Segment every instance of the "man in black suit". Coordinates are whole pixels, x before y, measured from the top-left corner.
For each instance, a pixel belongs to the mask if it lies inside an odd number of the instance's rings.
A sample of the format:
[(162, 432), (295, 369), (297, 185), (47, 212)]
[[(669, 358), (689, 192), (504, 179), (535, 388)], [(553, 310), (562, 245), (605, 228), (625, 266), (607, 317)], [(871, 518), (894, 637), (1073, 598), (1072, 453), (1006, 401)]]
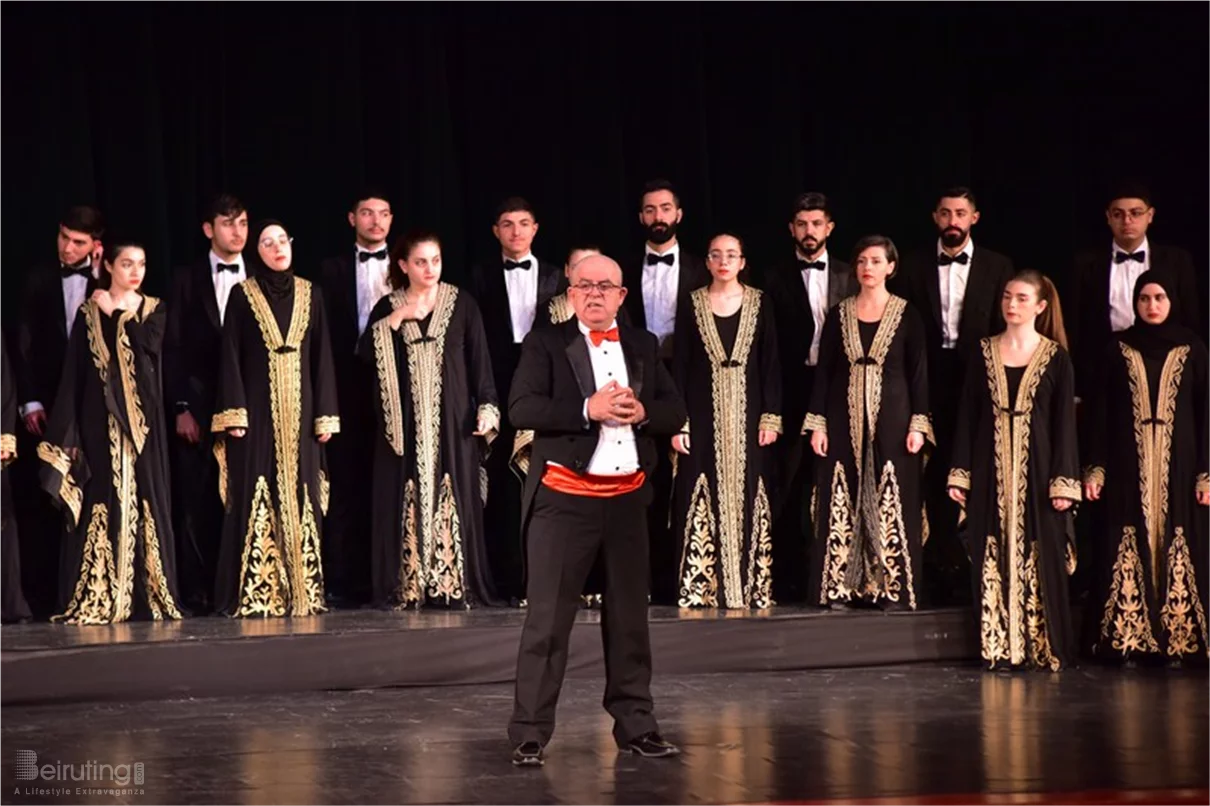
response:
[(1078, 399), (1094, 393), (1099, 382), (1101, 357), (1113, 334), (1132, 326), (1135, 316), (1133, 300), (1134, 283), (1144, 271), (1158, 268), (1174, 279), (1172, 297), (1178, 301), (1181, 324), (1202, 334), (1201, 300), (1192, 255), (1179, 247), (1150, 243), (1147, 234), (1155, 215), (1149, 191), (1144, 187), (1133, 185), (1114, 189), (1106, 209), (1106, 219), (1112, 234), (1112, 244), (1079, 254), (1073, 274), (1074, 298), (1064, 306), (1069, 316), (1068, 329), (1076, 375), (1076, 392)]
[[(507, 400), (523, 342), (539, 317), (546, 316), (549, 301), (567, 288), (562, 266), (536, 258), (532, 250), (533, 241), (540, 228), (533, 206), (521, 197), (509, 197), (497, 209), (491, 231), (500, 244), (500, 258), (474, 266), (470, 278), (470, 291), (479, 304), (490, 346), (494, 378), (499, 399)], [(488, 494), (484, 515), (488, 530), (489, 561), (499, 590), (516, 604), (523, 600), (522, 573), (523, 560), (519, 530), (521, 487), (509, 465), (510, 451), (517, 429), (505, 414), (501, 422), (497, 449), (492, 450), (487, 460)]]
[[(15, 345), (19, 411), (25, 428), (18, 428), (18, 455), (34, 457), (56, 396), (68, 344), (79, 306), (95, 292), (102, 267), (104, 221), (101, 213), (93, 207), (79, 206), (69, 209), (58, 223), (58, 265), (37, 267), (28, 274), (18, 318)], [(25, 593), (35, 617), (49, 617), (56, 606), (61, 517), (42, 492), (38, 480), (39, 461), (17, 462), (13, 477)]]
[(387, 242), (394, 216), (388, 196), (376, 188), (360, 189), (347, 211), (347, 220), (355, 235), (355, 243), (341, 255), (323, 260), (317, 280), (326, 302), (332, 351), (336, 365), (337, 393), (342, 425), (341, 437), (326, 446), (330, 480), (330, 504), (324, 527), (324, 563), (328, 602), (334, 606), (365, 604), (371, 597), (370, 568), (370, 474), (368, 462), (372, 455), (376, 412), (373, 396), (373, 369), (356, 356), (357, 345), (368, 324), (370, 313), (382, 296), (390, 293), (390, 262)]
[(173, 516), (177, 542), (178, 582), (182, 602), (196, 616), (211, 611), (224, 508), (219, 491), (220, 464), (213, 455), (214, 443), (210, 428), (217, 388), (223, 319), (231, 291), (249, 275), (241, 252), (247, 244), (249, 215), (243, 203), (235, 196), (223, 193), (209, 200), (202, 214), (201, 229), (210, 246), (207, 254), (174, 273), (170, 290), (164, 360), (166, 396), (175, 424), (176, 439), (172, 443)]
[(941, 192), (932, 215), (939, 236), (935, 249), (905, 257), (902, 275), (892, 290), (912, 303), (921, 315), (927, 338), (930, 403), (936, 446), (926, 469), (925, 494), (930, 534), (926, 564), (934, 603), (940, 604), (969, 597), (970, 584), (964, 552), (957, 540), (958, 507), (948, 497), (946, 482), (952, 449), (953, 429), (966, 366), (981, 339), (1004, 330), (1000, 297), (1015, 268), (1008, 257), (981, 246), (976, 249), (971, 232), (981, 217), (972, 190), (959, 186)]
[(604, 562), (605, 578), (602, 632), (606, 665), (605, 707), (614, 719), (614, 737), (619, 749), (649, 757), (667, 757), (680, 751), (660, 737), (650, 690), (652, 667), (647, 618), (647, 507), (653, 491), (648, 479), (655, 467), (659, 448), (684, 424), (687, 409), (659, 355), (657, 341), (649, 332), (617, 324), (617, 310), (626, 295), (619, 266), (607, 257), (596, 255), (584, 259), (572, 269), (571, 302), (577, 316), (559, 327), (535, 329), (525, 341), (508, 404), (515, 427), (535, 430), (531, 461), (524, 490), (522, 515), (526, 540), (528, 609), (519, 648), (514, 711), (509, 726), (514, 765), (539, 766), (554, 730), (557, 703), (567, 663), (570, 637), (584, 583), (599, 553)]
[(801, 434), (818, 360), (820, 338), (827, 313), (842, 299), (857, 291), (853, 271), (847, 263), (829, 256), (828, 241), (835, 227), (828, 200), (823, 193), (807, 192), (796, 197), (788, 227), (795, 246), (794, 259), (776, 268), (763, 283), (774, 304), (783, 379), (783, 405), (785, 433), (777, 445), (780, 488), (774, 507), (774, 567), (782, 570), (774, 576), (776, 601), (789, 602), (802, 599), (807, 571), (807, 543), (810, 530), (808, 505), (814, 481), (814, 453), (805, 449)]
[[(657, 179), (645, 184), (641, 198), (639, 220), (647, 236), (643, 257), (624, 266), (625, 285), (630, 291), (624, 304), (634, 325), (652, 332), (660, 343), (659, 355), (666, 368), (670, 369), (677, 322), (677, 312), (688, 300), (692, 291), (709, 284), (711, 277), (702, 260), (681, 247), (676, 234), (684, 215), (679, 195), (669, 180)], [(655, 491), (649, 513), (652, 602), (675, 605), (677, 599), (678, 542), (669, 531), (669, 508), (672, 484), (671, 463), (663, 449), (652, 479)]]

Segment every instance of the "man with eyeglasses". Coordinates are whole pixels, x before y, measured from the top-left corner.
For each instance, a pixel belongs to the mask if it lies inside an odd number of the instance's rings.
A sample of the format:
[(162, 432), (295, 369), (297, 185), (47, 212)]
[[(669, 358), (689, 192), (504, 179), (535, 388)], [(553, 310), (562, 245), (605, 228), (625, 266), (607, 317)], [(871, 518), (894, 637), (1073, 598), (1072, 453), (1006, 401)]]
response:
[(554, 732), (557, 703), (568, 659), (570, 636), (585, 582), (598, 555), (603, 559), (605, 578), (601, 631), (606, 661), (605, 708), (614, 719), (613, 735), (620, 751), (654, 758), (676, 755), (680, 750), (660, 737), (650, 690), (652, 667), (647, 615), (647, 507), (654, 492), (650, 479), (663, 446), (685, 421), (686, 407), (658, 353), (657, 339), (646, 331), (618, 323), (617, 313), (627, 294), (618, 264), (603, 255), (590, 255), (573, 266), (569, 297), (576, 316), (560, 326), (534, 329), (525, 340), (509, 398), (509, 415), (516, 428), (534, 430), (531, 459), (522, 499), (522, 526), (525, 539), (527, 612), (518, 652), (514, 710), (507, 733), (513, 745), (512, 762), (518, 766), (542, 766), (546, 746)]
[(1133, 297), (1135, 280), (1145, 271), (1157, 269), (1172, 277), (1176, 287), (1170, 292), (1177, 301), (1180, 324), (1202, 334), (1200, 295), (1192, 255), (1179, 247), (1150, 243), (1147, 232), (1156, 215), (1149, 191), (1140, 185), (1128, 185), (1112, 191), (1105, 214), (1112, 236), (1111, 245), (1083, 253), (1077, 258), (1074, 274), (1075, 297), (1067, 308), (1070, 320), (1068, 332), (1071, 339), (1078, 400), (1094, 394), (1100, 377), (1100, 359), (1113, 334), (1129, 328), (1135, 321)]

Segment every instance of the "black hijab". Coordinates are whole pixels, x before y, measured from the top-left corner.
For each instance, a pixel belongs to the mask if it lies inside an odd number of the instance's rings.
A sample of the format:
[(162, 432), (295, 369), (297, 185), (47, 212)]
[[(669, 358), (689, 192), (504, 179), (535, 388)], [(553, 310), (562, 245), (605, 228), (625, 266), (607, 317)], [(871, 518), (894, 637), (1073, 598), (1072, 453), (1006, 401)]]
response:
[[(1135, 311), (1135, 324), (1121, 333), (1119, 339), (1148, 358), (1163, 360), (1173, 348), (1194, 343), (1199, 339), (1194, 332), (1180, 324), (1179, 311), (1179, 300), (1172, 296), (1172, 290), (1177, 287), (1163, 271), (1152, 269), (1139, 276), (1134, 287), (1133, 304)], [(1171, 308), (1165, 321), (1156, 325), (1147, 323), (1136, 311), (1143, 287), (1150, 284), (1160, 285), (1169, 297)]]
[(276, 219), (265, 219), (257, 223), (249, 232), (254, 233), (253, 248), (248, 259), (249, 269), (248, 274), (256, 280), (268, 299), (275, 300), (286, 298), (292, 293), (294, 285), (294, 261), (292, 256), (290, 268), (283, 271), (278, 271), (267, 265), (261, 257), (259, 250), (264, 231), (271, 226), (280, 226), (286, 232), (286, 226)]

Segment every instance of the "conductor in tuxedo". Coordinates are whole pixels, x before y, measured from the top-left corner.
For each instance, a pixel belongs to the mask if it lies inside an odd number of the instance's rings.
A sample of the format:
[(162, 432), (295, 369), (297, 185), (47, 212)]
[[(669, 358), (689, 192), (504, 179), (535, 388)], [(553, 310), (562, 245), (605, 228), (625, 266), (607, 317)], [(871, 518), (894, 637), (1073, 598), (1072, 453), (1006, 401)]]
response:
[(960, 602), (970, 595), (969, 575), (957, 533), (959, 510), (948, 495), (947, 484), (959, 395), (966, 365), (982, 339), (1004, 330), (1000, 301), (1005, 286), (1013, 274), (1013, 263), (1007, 256), (975, 244), (971, 233), (981, 216), (972, 189), (956, 186), (939, 193), (932, 215), (939, 237), (933, 249), (907, 256), (893, 292), (907, 299), (918, 311), (926, 329), (930, 411), (937, 445), (924, 474), (928, 535), (925, 558), (928, 580), (927, 586), (935, 605)]
[[(472, 269), (469, 290), (479, 304), (491, 350), (494, 379), (499, 400), (506, 401), (521, 352), (521, 345), (539, 318), (547, 316), (550, 301), (567, 287), (562, 266), (539, 259), (533, 252), (533, 242), (540, 228), (533, 206), (522, 197), (509, 197), (498, 206), (491, 232), (500, 244), (500, 257), (477, 265)], [(518, 428), (504, 412), (497, 441), (500, 448), (491, 451), (487, 460), (488, 494), (484, 512), (487, 534), (489, 562), (500, 593), (514, 604), (524, 599), (522, 577), (523, 560), (519, 530), (521, 485), (510, 467), (510, 447), (514, 444)]]
[(224, 316), (231, 291), (250, 276), (242, 254), (248, 235), (248, 214), (243, 201), (226, 192), (209, 200), (202, 214), (201, 229), (210, 246), (207, 254), (174, 273), (170, 289), (164, 349), (165, 390), (176, 437), (172, 442), (173, 515), (177, 545), (178, 588), (183, 605), (196, 616), (211, 612), (223, 517), (218, 464), (213, 454), (214, 446), (210, 425), (215, 406)]
[(778, 492), (774, 500), (773, 551), (774, 566), (789, 571), (775, 576), (774, 599), (783, 603), (804, 599), (807, 571), (806, 547), (810, 533), (808, 504), (815, 457), (801, 434), (819, 355), (820, 338), (827, 314), (837, 303), (857, 290), (853, 270), (844, 261), (831, 257), (827, 244), (836, 226), (829, 202), (823, 193), (809, 192), (798, 195), (793, 204), (788, 226), (794, 245), (794, 256), (767, 275), (764, 286), (774, 306), (782, 368), (783, 416), (787, 428), (775, 448), (778, 458)]
[[(689, 296), (691, 292), (709, 284), (711, 277), (702, 260), (682, 247), (678, 239), (678, 229), (683, 219), (680, 195), (667, 179), (655, 179), (646, 183), (641, 194), (639, 221), (646, 235), (644, 254), (624, 267), (624, 284), (629, 292), (624, 302), (632, 323), (656, 335), (659, 345), (659, 357), (667, 369), (671, 370), (678, 309), (691, 310)], [(654, 492), (648, 518), (651, 535), (650, 543), (651, 591), (653, 603), (676, 604), (678, 596), (677, 569), (680, 543), (669, 531), (669, 509), (672, 486), (672, 468), (667, 451), (662, 450), (651, 480)]]
[(1069, 321), (1078, 400), (1094, 394), (1100, 377), (1100, 359), (1113, 334), (1131, 327), (1135, 321), (1134, 286), (1137, 278), (1146, 271), (1159, 270), (1172, 279), (1175, 286), (1169, 293), (1179, 301), (1179, 325), (1203, 335), (1202, 306), (1193, 259), (1189, 252), (1179, 247), (1151, 242), (1147, 234), (1156, 213), (1150, 192), (1140, 185), (1125, 185), (1110, 192), (1105, 214), (1113, 242), (1096, 249), (1085, 251), (1077, 257), (1073, 275), (1075, 303)]
[(510, 394), (509, 411), (516, 427), (535, 431), (522, 508), (526, 544), (528, 609), (519, 647), (514, 710), (508, 730), (516, 766), (540, 766), (555, 726), (556, 707), (568, 659), (569, 640), (584, 583), (599, 553), (605, 574), (602, 632), (606, 665), (604, 707), (614, 719), (613, 736), (620, 750), (650, 757), (675, 756), (680, 750), (660, 737), (650, 690), (652, 667), (647, 617), (647, 508), (653, 492), (649, 477), (657, 462), (657, 438), (663, 445), (686, 421), (686, 406), (658, 355), (657, 339), (647, 331), (617, 324), (617, 312), (626, 295), (619, 266), (608, 257), (593, 254), (572, 268), (570, 298), (576, 317), (557, 327), (537, 329), (526, 338)]
[(341, 418), (341, 437), (327, 444), (331, 489), (329, 509), (324, 525), (324, 567), (328, 602), (334, 606), (366, 604), (371, 600), (371, 563), (370, 534), (371, 490), (368, 457), (373, 456), (375, 411), (373, 367), (356, 357), (356, 348), (377, 302), (392, 291), (387, 241), (393, 221), (393, 210), (388, 196), (377, 188), (361, 188), (350, 205), (345, 217), (356, 238), (340, 255), (321, 261), (317, 281), (325, 300)]
[[(97, 289), (103, 251), (104, 219), (100, 211), (90, 206), (75, 206), (66, 211), (59, 221), (57, 241), (58, 264), (35, 267), (28, 273), (19, 311), (14, 341), (19, 411), (24, 428), (18, 428), (18, 455), (34, 457), (58, 389), (68, 342), (80, 306)], [(24, 590), (35, 619), (51, 616), (56, 608), (61, 516), (41, 489), (37, 476), (40, 462), (28, 461), (13, 465), (13, 488), (18, 526)]]

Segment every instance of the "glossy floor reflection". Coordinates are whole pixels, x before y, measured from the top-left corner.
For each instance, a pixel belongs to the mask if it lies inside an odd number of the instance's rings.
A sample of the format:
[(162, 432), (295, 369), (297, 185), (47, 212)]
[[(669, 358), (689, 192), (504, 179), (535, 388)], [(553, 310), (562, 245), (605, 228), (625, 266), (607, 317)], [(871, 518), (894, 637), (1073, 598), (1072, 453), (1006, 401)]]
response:
[[(682, 744), (684, 755), (668, 762), (617, 755), (600, 702), (602, 680), (570, 680), (564, 690), (559, 726), (545, 769), (523, 771), (510, 766), (504, 730), (511, 707), (512, 686), (421, 688), (244, 698), (3, 708), (3, 803), (737, 803), (883, 799), (950, 802), (1030, 802), (1150, 802), (1139, 790), (1169, 790), (1163, 802), (1206, 802), (1209, 739), (1207, 674), (1195, 671), (1078, 669), (1059, 674), (992, 675), (971, 667), (915, 666), (826, 672), (656, 677), (657, 712), (667, 737)], [(21, 749), (36, 751), (39, 764), (144, 763), (146, 778), (142, 796), (29, 797), (27, 784), (14, 779), (15, 754)]]

